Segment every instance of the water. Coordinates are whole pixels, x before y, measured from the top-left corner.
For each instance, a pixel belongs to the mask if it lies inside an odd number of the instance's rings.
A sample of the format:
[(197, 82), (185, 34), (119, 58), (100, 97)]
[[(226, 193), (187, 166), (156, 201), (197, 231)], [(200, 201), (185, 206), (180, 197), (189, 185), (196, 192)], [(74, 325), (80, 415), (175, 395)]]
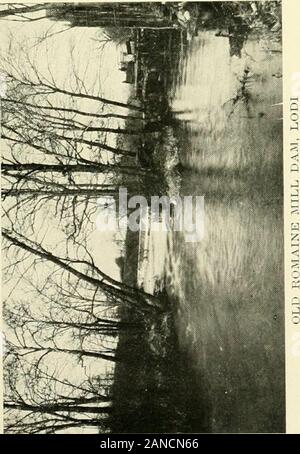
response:
[(230, 56), (229, 38), (217, 37), (214, 32), (201, 32), (181, 55), (180, 66), (170, 97), (175, 119), (174, 133), (178, 137), (180, 161), (182, 165), (180, 195), (205, 195), (205, 239), (197, 243), (187, 243), (182, 233), (170, 232), (165, 238), (153, 231), (148, 239), (149, 253), (139, 278), (146, 290), (153, 291), (156, 286), (165, 287), (174, 307), (176, 328), (181, 350), (195, 376), (195, 397), (200, 397), (206, 416), (206, 427), (196, 426), (198, 431), (227, 432), (279, 432), (284, 430), (284, 330), (282, 180), (282, 137), (281, 106), (277, 104), (282, 101), (281, 56), (278, 45), (263, 39), (249, 39), (243, 46), (241, 57)]

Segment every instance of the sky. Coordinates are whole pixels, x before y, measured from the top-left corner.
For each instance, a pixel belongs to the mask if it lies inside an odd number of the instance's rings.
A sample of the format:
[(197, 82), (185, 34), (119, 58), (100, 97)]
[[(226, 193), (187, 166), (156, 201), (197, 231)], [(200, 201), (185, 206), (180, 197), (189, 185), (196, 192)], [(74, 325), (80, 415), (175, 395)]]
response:
[[(17, 60), (17, 65), (22, 65), (22, 48), (26, 51), (40, 72), (45, 75), (53, 74), (57, 85), (72, 89), (72, 84), (74, 80), (71, 75), (74, 71), (85, 81), (88, 91), (95, 94), (100, 92), (103, 97), (125, 102), (129, 95), (128, 85), (123, 83), (125, 74), (118, 69), (120, 58), (120, 49), (114, 42), (109, 42), (103, 46), (101, 42), (103, 38), (102, 30), (98, 28), (77, 27), (67, 30), (68, 26), (65, 22), (54, 22), (46, 18), (35, 22), (15, 22), (3, 19), (0, 30), (0, 52), (2, 56), (8, 54)], [(111, 238), (112, 232), (98, 232), (95, 225), (95, 231), (92, 235), (92, 244), (93, 254), (98, 265), (107, 273), (119, 278), (119, 270), (115, 263), (115, 259), (120, 253), (117, 246), (112, 245)], [(80, 109), (90, 111), (95, 111), (99, 108), (99, 104), (92, 101), (80, 101)], [(37, 45), (40, 39), (47, 33), (49, 37)], [(124, 108), (119, 111), (124, 114)]]
[[(57, 85), (72, 89), (72, 76), (74, 72), (84, 79), (89, 92), (120, 101), (125, 103), (129, 95), (129, 85), (122, 83), (126, 75), (118, 69), (120, 58), (120, 49), (113, 42), (109, 42), (104, 46), (100, 43), (103, 36), (101, 29), (93, 28), (79, 28), (67, 29), (68, 25), (62, 22), (55, 22), (45, 19), (32, 22), (20, 22), (8, 20), (1, 20), (0, 35), (0, 64), (2, 55), (8, 55), (14, 59), (17, 67), (24, 64), (22, 53), (24, 49), (41, 73), (46, 74), (53, 74)], [(90, 236), (89, 249), (93, 256), (96, 265), (108, 274), (116, 279), (120, 279), (120, 271), (114, 260), (120, 255), (120, 247), (113, 242), (113, 232), (97, 232), (96, 225)], [(15, 299), (22, 298), (26, 289), (26, 282), (13, 277), (4, 294), (14, 287), (13, 295)], [(62, 234), (58, 229), (54, 218), (47, 218), (46, 232), (58, 240), (62, 240)], [(89, 361), (85, 364), (95, 373), (101, 372), (107, 367), (112, 368), (111, 363), (97, 361), (97, 365)], [(94, 111), (100, 107), (92, 102), (81, 101), (80, 109)], [(80, 370), (74, 366), (74, 360), (63, 366), (67, 374), (71, 367), (73, 374), (80, 374)], [(49, 37), (40, 42), (46, 33)], [(2, 152), (5, 152), (5, 144), (2, 144)], [(41, 216), (37, 223), (42, 222)], [(126, 113), (123, 108), (122, 114)], [(40, 11), (37, 15), (42, 15)]]

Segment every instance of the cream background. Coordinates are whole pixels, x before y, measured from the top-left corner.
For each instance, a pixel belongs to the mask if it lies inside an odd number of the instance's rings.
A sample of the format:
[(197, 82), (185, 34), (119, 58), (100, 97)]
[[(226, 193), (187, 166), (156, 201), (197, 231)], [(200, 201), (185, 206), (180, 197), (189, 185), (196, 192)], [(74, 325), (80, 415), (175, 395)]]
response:
[[(291, 94), (291, 78), (293, 73), (300, 71), (299, 47), (300, 43), (300, 29), (299, 25), (300, 15), (300, 4), (299, 0), (282, 0), (283, 6), (283, 51), (284, 97), (283, 101), (284, 107), (284, 156), (285, 180), (284, 184), (285, 190), (285, 259), (286, 269), (287, 271), (290, 259), (289, 242), (290, 229), (289, 231), (290, 220), (289, 205), (289, 180), (288, 169), (289, 161), (288, 157), (289, 135), (289, 123), (288, 118), (289, 110), (288, 101)], [(295, 356), (292, 349), (294, 336), (298, 334), (300, 337), (300, 326), (293, 325), (290, 319), (290, 309), (291, 287), (288, 275), (286, 272), (285, 292), (286, 316), (286, 417), (287, 425), (286, 429), (287, 433), (300, 433), (300, 356)], [(15, 0), (10, 0), (2, 3), (15, 3)], [(0, 397), (0, 402), (1, 408), (3, 401), (1, 392)], [(2, 380), (0, 380), (0, 389), (2, 386)], [(59, 3), (63, 0), (55, 0)], [(2, 420), (0, 428), (2, 430)], [(22, 2), (25, 3), (33, 3), (31, 2)], [(1, 374), (2, 363), (0, 369)]]
[[(290, 275), (287, 271), (289, 270), (290, 255), (291, 255), (289, 246), (290, 238), (290, 223), (292, 221), (289, 208), (289, 166), (290, 162), (289, 157), (289, 148), (290, 138), (289, 129), (290, 125), (289, 118), (289, 99), (291, 95), (292, 83), (292, 74), (300, 71), (299, 47), (300, 41), (300, 29), (299, 25), (300, 11), (300, 3), (296, 0), (283, 0), (283, 51), (284, 97), (283, 101), (284, 109), (284, 168), (285, 180), (284, 184), (285, 196), (285, 264), (286, 268), (285, 275), (286, 339), (286, 433), (300, 433), (300, 357), (299, 348), (296, 356), (295, 353), (295, 335), (300, 337), (300, 326), (292, 325), (290, 314), (290, 302), (292, 294), (300, 297), (300, 290), (291, 291)], [(293, 217), (293, 221), (300, 222), (300, 215), (297, 218)]]

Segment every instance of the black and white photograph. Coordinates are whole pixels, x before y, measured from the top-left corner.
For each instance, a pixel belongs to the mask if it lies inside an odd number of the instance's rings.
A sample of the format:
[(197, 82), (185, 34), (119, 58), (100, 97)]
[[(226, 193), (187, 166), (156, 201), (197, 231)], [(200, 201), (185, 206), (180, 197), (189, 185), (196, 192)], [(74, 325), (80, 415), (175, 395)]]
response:
[[(284, 433), (286, 429), (285, 362), (283, 108), (282, 2), (278, 0), (255, 1), (137, 2), (0, 3), (0, 78), (2, 221), (3, 425), (5, 434), (175, 434)], [(295, 98), (291, 111), (299, 106)]]

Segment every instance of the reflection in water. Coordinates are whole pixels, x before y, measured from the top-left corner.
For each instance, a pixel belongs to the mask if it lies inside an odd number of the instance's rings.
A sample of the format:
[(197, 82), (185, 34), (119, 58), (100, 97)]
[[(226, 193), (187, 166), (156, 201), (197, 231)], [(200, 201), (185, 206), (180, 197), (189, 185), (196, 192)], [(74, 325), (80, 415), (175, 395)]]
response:
[(187, 357), (198, 383), (195, 393), (201, 395), (208, 422), (207, 428), (195, 425), (195, 430), (207, 430), (217, 432), (254, 432), (283, 431), (284, 382), (283, 293), (282, 183), (281, 169), (282, 139), (281, 111), (277, 104), (281, 101), (281, 79), (273, 76), (281, 71), (280, 54), (266, 50), (265, 43), (249, 40), (245, 44), (240, 58), (230, 55), (228, 38), (216, 37), (213, 32), (203, 32), (190, 43), (187, 54), (182, 55), (180, 71), (172, 92), (172, 106), (176, 116), (176, 132), (180, 143), (181, 177), (181, 195), (205, 195), (205, 239), (198, 243), (186, 243), (182, 234), (170, 232), (165, 239), (151, 233), (149, 245), (150, 256), (142, 278), (145, 289), (153, 291), (155, 281), (159, 280), (161, 286), (166, 285), (167, 292), (176, 306), (176, 324), (180, 347)]

